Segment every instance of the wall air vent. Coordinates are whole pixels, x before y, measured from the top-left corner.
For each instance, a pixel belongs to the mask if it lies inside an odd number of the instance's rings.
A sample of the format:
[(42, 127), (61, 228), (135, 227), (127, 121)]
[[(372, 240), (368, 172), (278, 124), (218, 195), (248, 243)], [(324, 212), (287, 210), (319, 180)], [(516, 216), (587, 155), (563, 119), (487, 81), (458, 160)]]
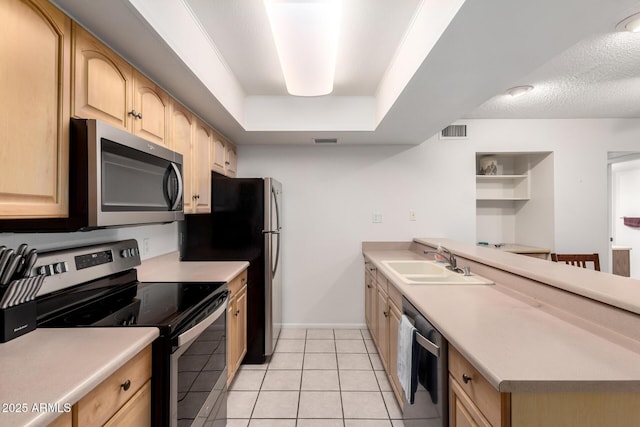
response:
[(450, 125), (443, 129), (440, 135), (440, 139), (467, 139), (467, 125)]
[(337, 144), (337, 138), (313, 138), (314, 143), (319, 144)]

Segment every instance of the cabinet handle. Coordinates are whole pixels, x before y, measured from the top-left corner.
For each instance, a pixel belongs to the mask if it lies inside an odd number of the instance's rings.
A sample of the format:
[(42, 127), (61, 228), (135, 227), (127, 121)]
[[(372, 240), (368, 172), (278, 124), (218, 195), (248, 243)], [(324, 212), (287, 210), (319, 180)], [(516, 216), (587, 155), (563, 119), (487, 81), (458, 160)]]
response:
[(468, 374), (463, 373), (462, 378), (462, 379), (465, 384), (469, 383), (472, 379), (473, 378), (467, 375)]
[(129, 390), (129, 389), (131, 385), (131, 382), (128, 378), (124, 383), (119, 386), (125, 391)]
[(371, 271), (377, 271), (377, 268), (375, 267), (371, 267)]

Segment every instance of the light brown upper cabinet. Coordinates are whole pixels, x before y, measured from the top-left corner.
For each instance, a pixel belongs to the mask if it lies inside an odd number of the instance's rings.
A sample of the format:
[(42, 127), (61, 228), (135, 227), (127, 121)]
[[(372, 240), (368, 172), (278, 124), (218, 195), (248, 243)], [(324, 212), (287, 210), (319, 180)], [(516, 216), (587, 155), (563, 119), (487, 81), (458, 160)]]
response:
[(170, 97), (166, 92), (131, 66), (114, 52), (77, 24), (74, 24), (74, 64), (72, 116), (82, 118), (94, 118), (128, 131), (157, 144), (168, 146), (168, 126), (170, 114)]
[(134, 99), (133, 108), (137, 118), (133, 122), (133, 133), (141, 137), (161, 145), (169, 146), (167, 137), (170, 107), (170, 98), (168, 94), (158, 86), (139, 72), (134, 69)]
[(193, 175), (192, 176), (192, 181), (195, 194), (195, 212), (200, 213), (207, 213), (211, 211), (211, 171), (212, 169), (210, 161), (212, 157), (212, 130), (198, 119), (194, 119), (194, 146), (195, 150)]
[(193, 187), (191, 182), (193, 151), (193, 114), (183, 106), (174, 101), (171, 111), (170, 122), (170, 144), (175, 151), (183, 155), (183, 184), (184, 188), (183, 199), (185, 213), (190, 213), (195, 210), (193, 194)]
[(0, 5), (0, 22), (2, 34), (0, 38), (0, 91), (3, 99), (0, 105), (0, 165), (0, 218), (6, 219), (13, 218), (62, 217), (68, 216), (68, 179), (70, 72), (70, 48), (71, 20), (45, 0), (1, 0)]
[(234, 145), (227, 142), (217, 135), (215, 135), (213, 143), (212, 168), (212, 170), (221, 174), (232, 177), (235, 177), (237, 173), (237, 158), (236, 149)]

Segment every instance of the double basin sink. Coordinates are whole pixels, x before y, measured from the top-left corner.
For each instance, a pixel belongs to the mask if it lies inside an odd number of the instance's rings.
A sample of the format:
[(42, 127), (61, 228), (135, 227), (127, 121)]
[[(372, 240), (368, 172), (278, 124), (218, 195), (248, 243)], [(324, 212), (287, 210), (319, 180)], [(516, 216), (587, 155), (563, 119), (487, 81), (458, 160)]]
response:
[(441, 285), (445, 284), (454, 285), (479, 284), (491, 285), (495, 283), (491, 281), (475, 274), (467, 275), (449, 270), (445, 264), (440, 262), (427, 260), (390, 260), (381, 262), (398, 277), (402, 281), (407, 284), (426, 284)]

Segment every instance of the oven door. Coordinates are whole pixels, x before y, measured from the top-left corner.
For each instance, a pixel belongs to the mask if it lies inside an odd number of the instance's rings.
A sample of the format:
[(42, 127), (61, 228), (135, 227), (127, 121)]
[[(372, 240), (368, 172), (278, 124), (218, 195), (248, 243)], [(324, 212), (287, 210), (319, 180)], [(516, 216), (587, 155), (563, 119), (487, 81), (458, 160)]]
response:
[(181, 333), (174, 341), (176, 345), (170, 358), (171, 426), (226, 426), (227, 341), (227, 292), (223, 292), (212, 306), (217, 308), (188, 330)]

